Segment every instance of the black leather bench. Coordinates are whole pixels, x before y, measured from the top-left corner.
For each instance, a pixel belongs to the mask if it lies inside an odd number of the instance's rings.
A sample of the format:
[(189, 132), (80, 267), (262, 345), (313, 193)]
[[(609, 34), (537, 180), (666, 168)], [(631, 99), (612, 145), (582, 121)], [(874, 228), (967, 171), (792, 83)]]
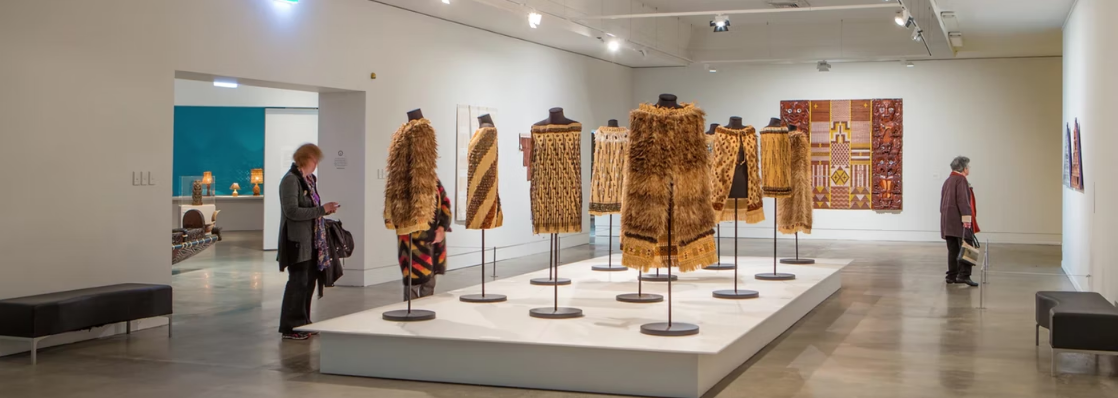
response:
[(1039, 347), (1039, 328), (1043, 327), (1049, 330), (1049, 339), (1052, 350), (1052, 374), (1057, 375), (1057, 355), (1063, 352), (1078, 352), (1091, 354), (1118, 355), (1118, 309), (1099, 293), (1091, 292), (1044, 291), (1036, 293), (1036, 343)]
[(30, 341), (32, 364), (37, 363), (37, 350), (39, 341), (49, 336), (127, 321), (126, 332), (131, 333), (131, 321), (155, 317), (168, 317), (168, 336), (171, 336), (172, 286), (148, 284), (119, 284), (106, 286), (0, 300), (0, 338), (13, 340)]

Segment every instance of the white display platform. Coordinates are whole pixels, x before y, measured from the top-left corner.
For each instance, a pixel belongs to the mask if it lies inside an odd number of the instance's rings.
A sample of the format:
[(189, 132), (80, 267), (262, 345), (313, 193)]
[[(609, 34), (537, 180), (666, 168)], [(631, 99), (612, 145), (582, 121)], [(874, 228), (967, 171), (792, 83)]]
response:
[[(487, 292), (508, 295), (508, 302), (489, 304), (460, 303), (460, 295), (479, 293), (479, 285), (413, 301), (413, 308), (437, 311), (437, 320), (413, 323), (386, 322), (381, 317), (384, 311), (407, 308), (404, 302), (315, 323), (297, 330), (320, 332), (320, 368), (322, 373), (382, 378), (659, 397), (699, 397), (841, 287), (840, 270), (852, 260), (817, 259), (816, 265), (780, 265), (779, 271), (797, 274), (797, 280), (764, 282), (753, 280), (753, 274), (772, 270), (772, 258), (739, 257), (739, 288), (759, 291), (760, 299), (726, 300), (712, 298), (712, 290), (733, 288), (732, 271), (700, 271), (683, 274), (673, 285), (674, 321), (694, 323), (702, 327), (698, 335), (682, 337), (655, 337), (640, 333), (641, 324), (667, 321), (667, 303), (637, 304), (617, 302), (615, 295), (636, 292), (636, 272), (594, 272), (590, 266), (606, 262), (606, 256), (561, 266), (559, 274), (574, 283), (559, 288), (559, 305), (583, 309), (584, 318), (553, 320), (530, 318), (529, 309), (552, 306), (553, 287), (530, 285), (529, 279), (548, 275), (547, 269), (486, 284)], [(644, 293), (668, 294), (666, 282), (644, 282)], [(722, 262), (732, 262), (734, 257), (723, 257)]]

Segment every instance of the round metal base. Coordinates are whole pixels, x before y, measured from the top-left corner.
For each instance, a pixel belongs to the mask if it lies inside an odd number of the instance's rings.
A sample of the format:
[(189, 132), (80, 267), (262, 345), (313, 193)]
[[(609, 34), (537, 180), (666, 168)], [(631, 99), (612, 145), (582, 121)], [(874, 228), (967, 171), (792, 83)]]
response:
[(641, 325), (641, 332), (644, 334), (656, 336), (684, 336), (699, 334), (699, 326), (697, 325), (686, 323), (674, 322), (670, 324), (666, 322), (661, 322), (657, 323), (652, 323)]
[(712, 294), (714, 298), (727, 299), (750, 299), (759, 297), (759, 292), (751, 290), (739, 289), (737, 290), (730, 289), (726, 290), (718, 290), (713, 292)]
[(397, 310), (384, 312), (382, 316), (384, 320), (398, 322), (412, 322), (432, 320), (436, 318), (436, 312), (425, 310), (414, 309), (410, 311), (406, 310)]
[(507, 301), (507, 296), (498, 294), (473, 294), (467, 295), (460, 296), (460, 301), (470, 303), (489, 303), (502, 302)]
[(783, 264), (804, 265), (811, 264), (815, 264), (815, 259), (793, 258), (788, 258), (786, 259), (780, 259), (779, 262)]
[(755, 275), (755, 279), (759, 280), (770, 281), (780, 281), (793, 280), (797, 278), (794, 274), (786, 273), (759, 273)]
[(623, 266), (617, 265), (609, 266), (611, 265), (596, 265), (591, 267), (593, 271), (613, 272), (626, 271), (630, 269)]
[[(666, 274), (645, 274), (640, 276), (640, 281), (657, 282), (666, 282), (669, 280), (669, 276)], [(678, 275), (671, 275), (671, 281), (678, 281)]]
[(616, 296), (617, 301), (629, 303), (653, 303), (662, 302), (664, 298), (662, 295), (656, 294), (646, 294), (630, 293), (628, 294), (621, 294)]
[(582, 310), (577, 308), (563, 307), (546, 307), (542, 308), (535, 308), (530, 310), (530, 316), (537, 318), (548, 319), (567, 319), (580, 317), (584, 316)]
[(558, 283), (554, 280), (550, 278), (535, 278), (530, 280), (531, 285), (538, 285), (551, 286), (557, 284), (562, 286), (571, 284), (571, 280), (567, 278), (559, 278)]
[(734, 264), (719, 263), (713, 264), (702, 268), (708, 270), (720, 271), (721, 270), (732, 270), (735, 268)]

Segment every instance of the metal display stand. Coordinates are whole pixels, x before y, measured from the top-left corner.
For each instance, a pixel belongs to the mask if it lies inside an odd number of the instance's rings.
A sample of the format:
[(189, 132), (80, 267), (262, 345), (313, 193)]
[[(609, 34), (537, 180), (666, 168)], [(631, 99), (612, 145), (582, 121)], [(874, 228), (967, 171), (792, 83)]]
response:
[[(755, 279), (769, 281), (781, 281), (794, 280), (796, 276), (790, 273), (777, 273), (777, 235), (778, 229), (776, 220), (774, 219), (773, 263), (773, 273), (759, 273), (755, 275)], [(777, 214), (777, 206), (778, 198), (774, 198), (774, 215)]]
[[(564, 319), (575, 318), (583, 316), (583, 312), (580, 308), (566, 307), (558, 307), (558, 287), (562, 284), (571, 284), (568, 278), (566, 283), (550, 283), (554, 288), (553, 307), (534, 308), (529, 311), (529, 315), (536, 318), (551, 319)], [(553, 234), (553, 247), (554, 265), (552, 280), (563, 281), (558, 276), (558, 253), (559, 241), (558, 234)]]
[(620, 271), (626, 271), (628, 267), (620, 266), (615, 267), (612, 262), (612, 236), (613, 214), (608, 215), (609, 219), (609, 234), (608, 232), (609, 239), (608, 248), (609, 252), (607, 265), (596, 265), (592, 266), (592, 270), (597, 271), (613, 272)]
[(668, 318), (667, 322), (658, 322), (645, 324), (641, 326), (641, 333), (656, 336), (681, 336), (694, 335), (699, 333), (699, 326), (691, 323), (673, 322), (671, 296), (672, 292), (671, 265), (671, 260), (673, 257), (672, 227), (674, 190), (674, 182), (670, 182), (669, 185), (668, 221), (667, 225), (668, 251), (668, 291), (667, 299), (668, 309)]
[[(381, 317), (386, 321), (405, 322), (411, 322), (432, 320), (436, 318), (436, 314), (434, 311), (418, 309), (412, 309), (412, 284), (414, 268), (413, 266), (414, 256), (414, 249), (412, 237), (410, 234), (408, 237), (409, 259), (407, 281), (407, 310), (395, 310), (384, 312)], [(431, 261), (435, 261), (433, 255)]]
[(551, 245), (549, 263), (549, 278), (534, 278), (529, 281), (533, 285), (542, 285), (546, 286), (555, 285), (567, 285), (571, 284), (571, 280), (567, 278), (557, 278), (558, 258), (558, 235), (553, 233), (551, 237)]
[[(460, 296), (460, 301), (471, 303), (488, 303), (503, 302), (507, 300), (507, 296), (498, 294), (487, 294), (486, 289), (485, 266), (485, 230), (481, 230), (481, 263), (480, 267), (481, 273), (481, 295), (473, 294)], [(495, 247), (494, 249), (494, 256), (495, 254)]]
[(800, 258), (799, 254), (798, 243), (798, 238), (799, 230), (795, 234), (795, 239), (796, 257), (792, 258), (780, 259), (780, 263), (784, 264), (801, 265), (815, 264), (815, 260), (806, 258)]
[[(716, 251), (718, 254), (719, 262), (705, 267), (703, 269), (717, 271), (724, 270), (737, 269), (736, 264), (721, 263), (720, 238), (720, 227), (721, 223), (717, 223), (715, 228), (716, 234)], [(737, 244), (736, 240), (737, 234), (737, 221), (735, 215), (735, 245)], [(736, 200), (735, 203), (735, 213), (737, 212), (736, 207)]]
[(738, 273), (738, 207), (735, 202), (734, 241), (734, 289), (730, 290), (717, 290), (712, 293), (714, 298), (727, 299), (750, 299), (759, 297), (759, 292), (752, 290), (738, 289), (739, 278)]

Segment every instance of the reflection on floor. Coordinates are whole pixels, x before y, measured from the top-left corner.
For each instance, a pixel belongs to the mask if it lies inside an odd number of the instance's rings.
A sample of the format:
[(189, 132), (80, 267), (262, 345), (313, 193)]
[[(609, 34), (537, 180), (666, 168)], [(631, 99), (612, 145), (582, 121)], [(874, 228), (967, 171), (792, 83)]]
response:
[[(983, 310), (979, 310), (979, 289), (942, 284), (946, 249), (942, 243), (807, 241), (800, 242), (803, 257), (855, 258), (843, 272), (844, 288), (707, 394), (711, 397), (807, 398), (812, 397), (1118, 397), (1118, 358), (1071, 354), (1061, 356), (1059, 378), (1048, 376), (1049, 349), (1033, 347), (1033, 293), (1038, 290), (1071, 290), (1059, 267), (1059, 246), (993, 245), (991, 254), (997, 274), (991, 274)], [(62, 397), (332, 397), (598, 397), (593, 395), (345, 377), (318, 374), (317, 341), (280, 341), (276, 328), (285, 275), (278, 272), (273, 253), (260, 252), (260, 234), (227, 233), (225, 240), (204, 253), (175, 266), (175, 338), (168, 340), (162, 328), (41, 350), (38, 367), (29, 366), (26, 354), (0, 358), (0, 397)], [(314, 319), (326, 319), (384, 305), (400, 299), (400, 285), (391, 283), (365, 288), (333, 288), (314, 304)], [(500, 261), (497, 274), (506, 277), (547, 267), (547, 255)], [(477, 284), (477, 270), (472, 268), (454, 271), (439, 280), (439, 291)], [(606, 254), (605, 243), (563, 250), (564, 263)], [(759, 256), (771, 253), (771, 240), (742, 240), (739, 249), (743, 255)], [(791, 245), (782, 245), (781, 256), (791, 255)], [(723, 255), (730, 255), (731, 246), (723, 244)]]

